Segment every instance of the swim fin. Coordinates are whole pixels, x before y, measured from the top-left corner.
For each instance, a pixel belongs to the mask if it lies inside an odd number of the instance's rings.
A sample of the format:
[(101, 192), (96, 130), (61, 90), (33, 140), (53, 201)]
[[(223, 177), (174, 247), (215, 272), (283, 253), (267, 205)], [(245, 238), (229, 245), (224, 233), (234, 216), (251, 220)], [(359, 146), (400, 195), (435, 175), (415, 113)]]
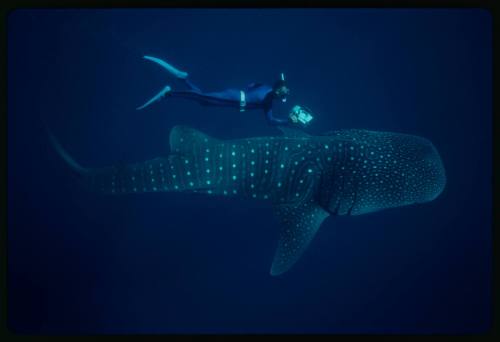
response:
[(144, 56), (143, 58), (154, 62), (160, 65), (161, 66), (176, 77), (181, 79), (185, 79), (188, 77), (188, 73), (179, 70), (173, 66), (166, 62), (160, 59), (154, 57), (148, 56)]
[(171, 87), (168, 85), (161, 90), (161, 91), (148, 101), (144, 104), (141, 106), (136, 108), (136, 110), (140, 110), (148, 106), (154, 102), (161, 100), (165, 95), (166, 94), (171, 91)]

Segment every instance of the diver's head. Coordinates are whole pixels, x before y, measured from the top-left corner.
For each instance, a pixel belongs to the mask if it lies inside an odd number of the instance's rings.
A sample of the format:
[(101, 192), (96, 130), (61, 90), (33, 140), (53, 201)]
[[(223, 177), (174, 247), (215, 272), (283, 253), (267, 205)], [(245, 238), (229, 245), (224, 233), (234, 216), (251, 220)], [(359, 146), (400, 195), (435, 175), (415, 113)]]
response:
[(283, 73), (281, 73), (280, 79), (274, 84), (273, 89), (274, 96), (278, 99), (285, 103), (290, 92), (289, 88), (286, 85), (285, 79)]

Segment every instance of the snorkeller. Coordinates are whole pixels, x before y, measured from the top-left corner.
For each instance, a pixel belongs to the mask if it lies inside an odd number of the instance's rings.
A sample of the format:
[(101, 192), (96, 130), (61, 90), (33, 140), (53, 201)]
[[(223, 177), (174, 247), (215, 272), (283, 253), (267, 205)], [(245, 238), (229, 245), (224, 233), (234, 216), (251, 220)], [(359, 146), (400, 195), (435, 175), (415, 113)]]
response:
[(183, 81), (189, 89), (181, 91), (173, 91), (169, 85), (165, 86), (161, 91), (143, 105), (137, 108), (137, 110), (143, 109), (166, 96), (184, 98), (193, 100), (204, 106), (217, 106), (232, 107), (237, 109), (241, 112), (249, 110), (263, 110), (270, 125), (278, 125), (297, 124), (291, 117), (285, 118), (279, 118), (273, 115), (272, 108), (274, 100), (285, 102), (290, 91), (286, 84), (283, 72), (280, 78), (272, 87), (261, 83), (251, 83), (244, 89), (228, 89), (218, 92), (205, 92), (191, 82), (188, 78), (188, 73), (183, 71), (179, 70), (170, 64), (160, 59), (148, 56), (143, 57), (161, 66), (178, 79)]

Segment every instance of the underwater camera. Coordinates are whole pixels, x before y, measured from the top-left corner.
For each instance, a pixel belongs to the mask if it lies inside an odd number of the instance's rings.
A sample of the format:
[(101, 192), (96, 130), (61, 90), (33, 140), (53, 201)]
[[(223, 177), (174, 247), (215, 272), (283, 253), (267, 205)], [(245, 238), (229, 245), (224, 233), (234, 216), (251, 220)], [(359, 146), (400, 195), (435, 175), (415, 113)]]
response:
[(307, 108), (302, 107), (298, 105), (295, 105), (292, 109), (289, 115), (289, 117), (292, 122), (296, 124), (308, 125), (313, 118), (311, 111)]

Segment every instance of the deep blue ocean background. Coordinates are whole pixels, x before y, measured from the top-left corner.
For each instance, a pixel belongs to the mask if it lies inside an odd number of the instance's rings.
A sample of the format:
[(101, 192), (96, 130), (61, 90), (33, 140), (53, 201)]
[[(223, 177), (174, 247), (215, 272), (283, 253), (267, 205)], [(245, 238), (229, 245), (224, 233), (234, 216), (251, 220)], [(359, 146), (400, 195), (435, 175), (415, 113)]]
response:
[[(491, 328), (491, 270), (492, 82), (491, 17), (485, 10), (333, 10), (187, 10), (17, 10), (8, 16), (8, 327), (18, 333), (479, 333)], [(141, 58), (144, 54), (162, 58), (189, 72), (191, 79), (206, 90), (243, 87), (252, 82), (273, 83), (284, 71), (292, 92), (287, 103), (274, 109), (285, 115), (294, 103), (307, 106), (317, 115), (308, 130), (312, 134), (338, 129), (357, 128), (414, 134), (430, 139), (440, 152), (447, 172), (447, 188), (435, 201), (361, 216), (328, 218), (299, 262), (283, 276), (272, 277), (269, 273), (279, 231), (270, 203), (240, 198), (219, 198), (196, 194), (155, 193), (112, 197), (86, 192), (51, 148), (41, 122), (42, 117), (66, 149), (84, 166), (94, 167), (149, 159), (168, 153), (168, 133), (175, 124), (189, 125), (217, 138), (228, 139), (281, 134), (267, 124), (261, 111), (241, 113), (233, 109), (206, 107), (181, 99), (166, 99), (140, 112), (134, 109), (169, 83), (176, 89), (183, 86), (155, 64)]]

